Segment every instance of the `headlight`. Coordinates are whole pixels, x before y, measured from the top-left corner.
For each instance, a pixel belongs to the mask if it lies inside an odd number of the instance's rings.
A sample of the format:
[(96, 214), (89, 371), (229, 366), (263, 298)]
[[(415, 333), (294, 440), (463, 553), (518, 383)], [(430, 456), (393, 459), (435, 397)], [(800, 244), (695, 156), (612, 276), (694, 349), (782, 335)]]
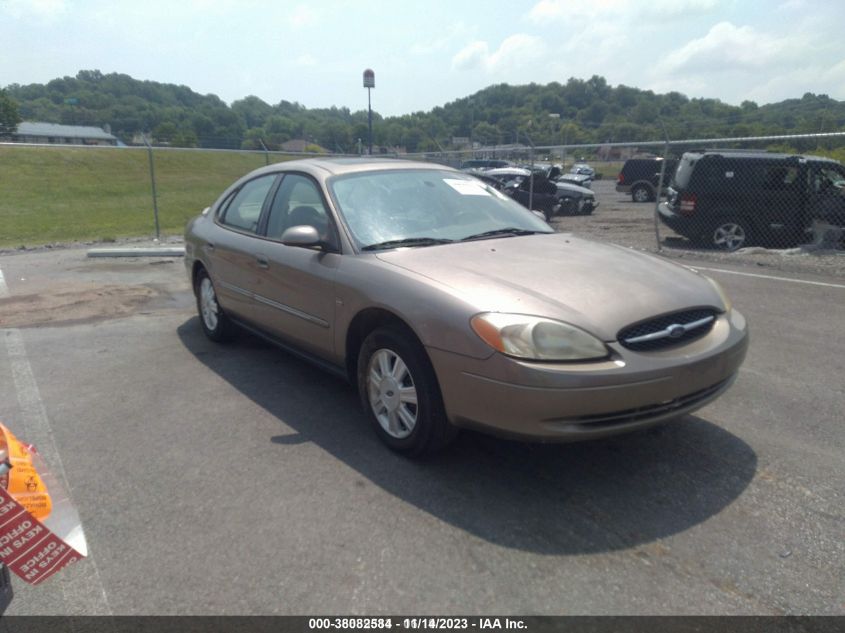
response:
[(705, 276), (712, 285), (721, 298), (724, 307), (724, 311), (728, 314), (732, 308), (732, 303), (730, 299), (720, 284), (713, 279)]
[(520, 358), (536, 360), (583, 360), (604, 358), (609, 355), (609, 351), (601, 340), (579, 328), (562, 322), (535, 316), (500, 313), (483, 313), (471, 318), (471, 326), (478, 336), (489, 345), (503, 354)]

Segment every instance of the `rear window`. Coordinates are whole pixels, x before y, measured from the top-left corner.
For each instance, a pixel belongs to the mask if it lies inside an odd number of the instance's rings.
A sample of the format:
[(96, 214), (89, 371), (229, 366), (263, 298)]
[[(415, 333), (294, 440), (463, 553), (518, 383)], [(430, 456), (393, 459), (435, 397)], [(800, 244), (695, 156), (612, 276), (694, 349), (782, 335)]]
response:
[(685, 156), (681, 160), (675, 173), (672, 182), (673, 189), (682, 189), (687, 188), (695, 165), (698, 161), (698, 158)]

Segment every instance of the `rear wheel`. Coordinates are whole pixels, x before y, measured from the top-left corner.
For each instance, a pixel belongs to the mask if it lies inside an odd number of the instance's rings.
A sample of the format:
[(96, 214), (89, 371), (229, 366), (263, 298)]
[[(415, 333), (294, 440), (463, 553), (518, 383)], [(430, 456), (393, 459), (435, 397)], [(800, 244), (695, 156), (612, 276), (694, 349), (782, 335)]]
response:
[(206, 270), (202, 268), (197, 274), (195, 291), (200, 322), (205, 335), (210, 339), (217, 342), (223, 342), (231, 338), (234, 326), (220, 307), (218, 303), (214, 286)]
[(638, 185), (633, 188), (631, 192), (633, 202), (642, 203), (652, 200), (652, 195), (650, 190), (646, 186), (642, 185)]
[(457, 433), (457, 429), (447, 420), (438, 383), (426, 353), (410, 333), (396, 327), (381, 327), (372, 332), (363, 342), (358, 359), (358, 385), (361, 401), (380, 439), (393, 450), (411, 456), (418, 456), (438, 450), (450, 442)]
[(721, 220), (713, 224), (708, 234), (708, 241), (715, 248), (731, 252), (747, 246), (751, 240), (751, 230), (749, 225), (744, 221), (733, 218)]

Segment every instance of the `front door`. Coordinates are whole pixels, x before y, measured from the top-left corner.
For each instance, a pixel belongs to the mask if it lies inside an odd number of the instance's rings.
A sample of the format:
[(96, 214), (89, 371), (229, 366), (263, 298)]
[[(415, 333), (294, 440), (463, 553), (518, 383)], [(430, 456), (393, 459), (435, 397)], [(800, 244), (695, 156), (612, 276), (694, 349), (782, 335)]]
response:
[[(335, 228), (317, 183), (304, 174), (290, 173), (285, 175), (270, 207), (264, 239), (257, 248), (256, 255), (263, 263), (254, 292), (258, 317), (262, 328), (291, 343), (330, 361), (334, 352), (335, 278), (342, 256), (332, 244), (337, 244)], [(285, 229), (300, 225), (314, 226), (327, 244), (322, 248), (309, 248), (286, 246), (280, 241)]]
[(814, 220), (839, 227), (845, 227), (845, 171), (840, 165), (823, 163), (810, 164), (808, 171), (809, 183), (808, 218), (810, 222)]

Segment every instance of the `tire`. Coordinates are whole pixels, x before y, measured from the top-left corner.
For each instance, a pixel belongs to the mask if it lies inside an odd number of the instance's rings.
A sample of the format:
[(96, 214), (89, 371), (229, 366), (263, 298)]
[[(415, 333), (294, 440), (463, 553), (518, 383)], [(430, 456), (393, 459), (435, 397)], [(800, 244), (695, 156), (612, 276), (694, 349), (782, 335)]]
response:
[(199, 320), (204, 333), (211, 340), (217, 342), (224, 342), (230, 340), (234, 332), (234, 326), (219, 305), (213, 284), (206, 270), (202, 268), (197, 272), (195, 291)]
[(445, 446), (457, 435), (458, 429), (448, 421), (436, 376), (426, 353), (410, 332), (402, 328), (392, 326), (375, 329), (363, 342), (358, 356), (357, 379), (361, 402), (379, 437), (392, 450), (415, 458), (438, 450)]
[(723, 218), (712, 224), (706, 235), (707, 243), (715, 249), (732, 252), (749, 245), (752, 238), (752, 234), (751, 227), (746, 221), (734, 218)]
[(577, 215), (578, 210), (577, 203), (574, 199), (570, 198), (561, 198), (560, 208), (562, 214), (568, 216), (573, 215)]
[(643, 185), (637, 185), (632, 189), (631, 194), (633, 202), (638, 203), (643, 203), (648, 202), (653, 200), (653, 195), (649, 188)]

